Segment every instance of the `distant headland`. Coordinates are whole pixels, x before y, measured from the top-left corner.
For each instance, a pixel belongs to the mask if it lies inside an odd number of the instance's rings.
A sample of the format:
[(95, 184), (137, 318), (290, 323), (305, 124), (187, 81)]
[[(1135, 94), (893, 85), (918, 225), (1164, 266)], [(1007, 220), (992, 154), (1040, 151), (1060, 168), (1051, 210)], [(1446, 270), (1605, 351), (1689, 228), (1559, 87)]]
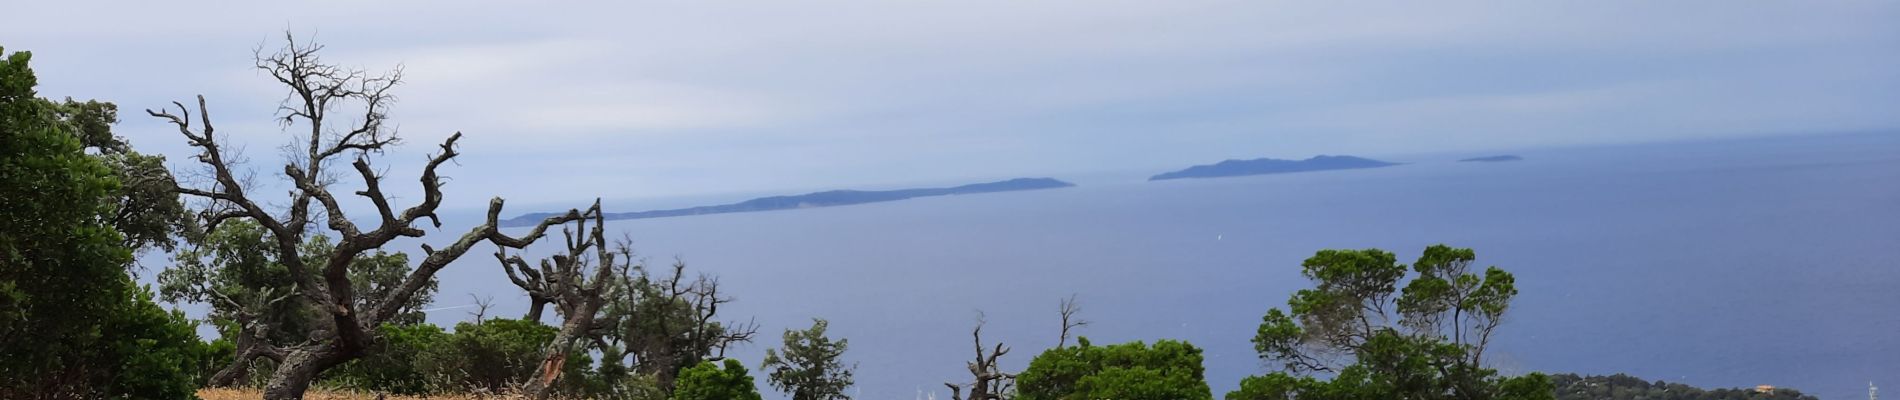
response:
[[(873, 191), (851, 190), (834, 190), (796, 195), (763, 197), (730, 204), (673, 209), (620, 213), (607, 213), (604, 219), (613, 220), (636, 219), (778, 210), (836, 206), (893, 201), (922, 197), (1046, 189), (1070, 187), (1074, 184), (1051, 178), (1018, 178), (1008, 180), (941, 188), (927, 188)], [(556, 213), (531, 213), (502, 221), (503, 226), (530, 226)]]
[(1249, 160), (1227, 160), (1214, 164), (1193, 166), (1182, 170), (1164, 173), (1148, 178), (1152, 181), (1187, 178), (1207, 178), (1333, 170), (1386, 167), (1400, 164), (1352, 156), (1337, 156), (1322, 155), (1302, 160), (1289, 160), (1265, 158)]
[(1461, 162), (1496, 162), (1519, 161), (1523, 159), (1522, 157), (1514, 155), (1498, 155), (1496, 156), (1477, 157), (1458, 160)]

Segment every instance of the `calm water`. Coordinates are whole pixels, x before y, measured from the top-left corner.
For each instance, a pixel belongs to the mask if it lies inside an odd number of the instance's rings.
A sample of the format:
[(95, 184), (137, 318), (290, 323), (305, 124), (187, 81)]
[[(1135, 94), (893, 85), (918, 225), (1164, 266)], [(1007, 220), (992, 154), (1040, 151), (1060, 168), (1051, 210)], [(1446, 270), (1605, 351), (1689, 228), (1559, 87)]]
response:
[[(1015, 371), (1058, 339), (1057, 301), (1077, 293), (1091, 324), (1079, 332), (1098, 343), (1169, 338), (1188, 340), (1206, 350), (1207, 377), (1218, 398), (1245, 376), (1265, 372), (1248, 342), (1262, 314), (1308, 283), (1298, 275), (1298, 263), (1318, 249), (1378, 247), (1396, 252), (1408, 262), (1430, 243), (1476, 248), (1481, 262), (1516, 272), (1521, 293), (1492, 353), (1497, 368), (1514, 372), (1626, 373), (1702, 386), (1788, 385), (1827, 398), (1859, 398), (1869, 381), (1900, 386), (1900, 135), (1865, 134), (1528, 151), (1520, 163), (1454, 163), (1463, 154), (1381, 157), (1411, 164), (1390, 168), (1218, 179), (1140, 182), (1138, 177), (1079, 182), (1081, 187), (1058, 190), (930, 198), (848, 207), (611, 222), (632, 235), (641, 250), (659, 263), (680, 255), (697, 270), (716, 273), (739, 301), (723, 313), (729, 320), (755, 318), (763, 327), (760, 341), (733, 354), (754, 367), (783, 328), (806, 326), (812, 316), (830, 319), (835, 336), (849, 338), (862, 398), (913, 398), (920, 390), (948, 398), (941, 382), (968, 380), (964, 364), (972, 355), (969, 332), (980, 311), (988, 317), (984, 340), (1012, 346), (1004, 366)], [(440, 305), (466, 304), (469, 291), (494, 294), (504, 315), (518, 315), (524, 302), (482, 249), (445, 271)], [(467, 318), (462, 309), (433, 314), (439, 324)]]

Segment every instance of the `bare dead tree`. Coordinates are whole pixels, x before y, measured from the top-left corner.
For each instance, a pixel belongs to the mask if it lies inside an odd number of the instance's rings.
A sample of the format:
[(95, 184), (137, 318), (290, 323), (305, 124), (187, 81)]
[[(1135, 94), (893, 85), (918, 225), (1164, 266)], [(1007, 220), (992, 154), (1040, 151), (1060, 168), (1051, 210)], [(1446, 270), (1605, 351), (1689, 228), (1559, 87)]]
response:
[[(554, 382), (559, 379), (569, 352), (575, 351), (580, 341), (589, 337), (595, 330), (595, 316), (607, 299), (605, 293), (608, 284), (615, 277), (615, 271), (626, 268), (631, 256), (630, 247), (623, 246), (617, 251), (610, 250), (604, 239), (604, 218), (598, 198), (588, 213), (595, 223), (589, 230), (586, 219), (575, 221), (576, 227), (572, 230), (563, 230), (567, 246), (566, 252), (543, 262), (544, 267), (554, 263), (554, 270), (565, 270), (566, 277), (552, 283), (559, 291), (551, 293), (565, 320), (553, 341), (547, 344), (543, 351), (544, 357), (535, 374), (522, 388), (522, 392), (530, 398), (541, 399), (548, 395)], [(590, 249), (593, 253), (592, 258), (597, 263), (591, 279), (583, 281), (580, 276), (588, 263)], [(519, 257), (505, 258), (499, 250), (496, 255), (504, 264), (515, 263), (526, 266)]]
[[(283, 355), (263, 393), (266, 399), (297, 399), (322, 371), (362, 356), (379, 337), (376, 327), (393, 317), (437, 273), (481, 241), (515, 249), (524, 247), (543, 237), (547, 228), (584, 218), (578, 209), (548, 217), (520, 236), (511, 236), (499, 230), (503, 199), (491, 199), (484, 221), (442, 249), (421, 245), (425, 257), (403, 282), (368, 310), (357, 310), (347, 266), (363, 252), (381, 248), (398, 237), (422, 237), (427, 233), (416, 224), (425, 218), (438, 230), (442, 224), (435, 212), (443, 200), (439, 167), (458, 156), (459, 131), (447, 138), (427, 160), (419, 179), (423, 197), (417, 204), (398, 211), (381, 189), (383, 177), (373, 169), (369, 160), (399, 142), (395, 130), (386, 126), (387, 111), (396, 99), (389, 91), (401, 82), (401, 69), (380, 76), (325, 63), (317, 56), (323, 46), (298, 43), (288, 32), (285, 45), (273, 54), (255, 53), (256, 66), (290, 90), (279, 109), (280, 121), (287, 127), (301, 123), (309, 129), (298, 133), (281, 172), (293, 188), (280, 203), (257, 199), (239, 179), (241, 174), (212, 123), (204, 96), (197, 96), (196, 121), (186, 104), (173, 102), (177, 109), (147, 110), (148, 114), (173, 125), (199, 153), (195, 160), (208, 170), (209, 182), (197, 185), (180, 183), (177, 192), (210, 202), (200, 214), (207, 230), (231, 219), (251, 219), (269, 231), (276, 244), (280, 261), (297, 280), (296, 293), (318, 309), (310, 318), (316, 328), (305, 342), (290, 344), (260, 343), (261, 350), (241, 355), (233, 364), (249, 364), (243, 356)], [(375, 206), (374, 228), (359, 227), (330, 188), (337, 180), (328, 168), (345, 158), (361, 178), (364, 190), (354, 192)], [(299, 245), (319, 218), (340, 239), (330, 254), (304, 255)], [(361, 109), (332, 116), (350, 103)], [(279, 204), (281, 209), (267, 209), (266, 204)]]
[(1074, 317), (1081, 310), (1076, 300), (1076, 295), (1073, 294), (1067, 298), (1060, 301), (1059, 310), (1061, 325), (1061, 329), (1060, 336), (1057, 348), (1064, 347), (1072, 329), (1088, 325), (1089, 321), (1079, 319)]
[[(644, 363), (639, 365), (668, 385), (681, 364), (695, 363), (716, 350), (719, 358), (731, 342), (749, 341), (756, 333), (756, 323), (730, 328), (713, 320), (720, 306), (734, 300), (719, 294), (718, 280), (702, 274), (692, 281), (685, 281), (685, 263), (676, 260), (673, 273), (663, 286), (652, 284), (643, 267), (636, 266), (630, 239), (623, 239), (614, 247), (606, 245), (603, 214), (598, 201), (572, 229), (563, 228), (565, 251), (539, 261), (539, 269), (520, 257), (508, 255), (502, 247), (495, 255), (514, 284), (530, 294), (536, 303), (527, 315), (537, 321), (546, 305), (552, 305), (563, 320), (557, 338), (549, 343), (535, 375), (520, 390), (534, 399), (546, 397), (559, 377), (568, 354), (579, 350), (584, 340), (616, 358), (603, 362), (618, 362), (631, 353)], [(639, 353), (608, 347), (610, 343), (630, 343), (636, 341), (660, 346), (641, 348)], [(657, 337), (632, 339), (628, 333), (644, 329), (661, 332)], [(657, 302), (654, 315), (639, 315), (642, 303)], [(615, 329), (640, 324), (622, 332)], [(617, 308), (606, 308), (615, 301)]]
[[(580, 275), (578, 260), (566, 255), (557, 255), (540, 261), (538, 269), (531, 266), (528, 262), (517, 255), (513, 256), (507, 255), (503, 249), (499, 249), (494, 255), (500, 262), (510, 281), (525, 292), (531, 301), (524, 320), (540, 323), (546, 306), (559, 300), (572, 289), (576, 288)], [(569, 236), (569, 248), (574, 249), (573, 237)]]
[[(757, 332), (757, 324), (753, 322), (734, 324), (720, 324), (712, 319), (716, 317), (720, 305), (734, 302), (734, 298), (721, 295), (719, 279), (700, 273), (694, 283), (688, 286), (683, 293), (676, 291), (669, 294), (672, 301), (690, 304), (690, 323), (685, 330), (685, 336), (690, 349), (697, 349), (712, 359), (723, 359), (726, 350), (730, 344), (740, 342), (750, 342)], [(676, 261), (674, 276), (683, 273), (684, 263)], [(697, 359), (690, 361), (697, 363)]]
[[(1008, 352), (1010, 348), (999, 342), (987, 354), (980, 335), (985, 322), (981, 315), (972, 333), (976, 359), (966, 364), (974, 379), (969, 384), (968, 400), (1002, 400), (1015, 381), (1015, 374), (1003, 373), (997, 365), (997, 359)], [(953, 400), (964, 400), (963, 385), (952, 383), (944, 383), (950, 389)]]
[(481, 297), (477, 296), (473, 293), (469, 293), (476, 310), (470, 313), (477, 323), (484, 321), (488, 311), (493, 305), (494, 296), (489, 296)]

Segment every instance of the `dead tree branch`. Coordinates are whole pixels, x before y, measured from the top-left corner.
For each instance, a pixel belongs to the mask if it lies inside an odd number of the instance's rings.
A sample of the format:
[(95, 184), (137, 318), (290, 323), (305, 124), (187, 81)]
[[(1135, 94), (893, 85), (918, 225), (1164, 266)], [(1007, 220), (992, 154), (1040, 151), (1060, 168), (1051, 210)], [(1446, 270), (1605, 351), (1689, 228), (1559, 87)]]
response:
[[(1002, 372), (997, 365), (997, 359), (1009, 352), (1010, 348), (999, 342), (986, 354), (980, 333), (986, 321), (980, 316), (972, 332), (975, 354), (975, 359), (966, 365), (973, 376), (973, 381), (969, 383), (968, 400), (1001, 400), (1014, 383), (1015, 375)], [(945, 383), (951, 392), (953, 400), (964, 400), (963, 384)]]
[(1060, 302), (1059, 309), (1061, 324), (1060, 336), (1057, 348), (1064, 347), (1072, 329), (1088, 325), (1089, 321), (1079, 319), (1074, 317), (1081, 310), (1076, 300), (1076, 295), (1073, 294)]
[[(279, 260), (297, 280), (297, 294), (319, 309), (310, 325), (320, 327), (307, 342), (281, 346), (282, 359), (265, 391), (266, 399), (299, 398), (321, 371), (363, 355), (376, 339), (376, 327), (396, 315), (405, 304), (442, 269), (482, 241), (518, 250), (541, 238), (549, 227), (577, 221), (589, 216), (577, 209), (547, 218), (520, 237), (503, 234), (500, 229), (501, 198), (491, 200), (485, 222), (468, 230), (444, 249), (422, 246), (425, 256), (417, 267), (369, 310), (357, 310), (347, 266), (365, 252), (382, 248), (398, 237), (422, 237), (426, 233), (415, 223), (426, 217), (436, 229), (442, 224), (435, 214), (442, 201), (440, 167), (460, 155), (455, 144), (462, 137), (459, 131), (443, 141), (424, 167), (419, 180), (424, 198), (398, 213), (382, 190), (382, 177), (372, 168), (371, 159), (401, 141), (387, 123), (388, 109), (396, 101), (390, 90), (402, 82), (401, 68), (379, 76), (323, 62), (318, 55), (323, 46), (300, 43), (287, 33), (285, 46), (268, 55), (258, 49), (255, 65), (289, 90), (279, 107), (278, 119), (286, 128), (301, 125), (294, 148), (281, 169), (292, 189), (279, 210), (268, 209), (241, 184), (231, 154), (214, 129), (204, 96), (197, 96), (196, 120), (185, 103), (173, 102), (177, 109), (146, 110), (148, 114), (172, 124), (197, 152), (196, 161), (210, 170), (209, 186), (179, 186), (177, 192), (209, 202), (201, 214), (208, 228), (235, 217), (253, 220), (268, 230), (274, 239)], [(347, 214), (343, 199), (332, 193), (329, 166), (347, 157), (366, 187), (354, 194), (366, 198), (378, 211), (373, 230), (360, 227)], [(339, 241), (329, 254), (304, 254), (300, 245), (311, 230), (313, 202)], [(333, 116), (331, 112), (354, 106), (358, 111)]]
[[(558, 282), (557, 305), (563, 312), (565, 320), (554, 340), (546, 345), (543, 358), (533, 378), (521, 389), (529, 398), (547, 398), (554, 383), (559, 379), (568, 355), (594, 330), (594, 318), (606, 301), (605, 292), (616, 271), (627, 267), (631, 255), (624, 258), (604, 245), (604, 215), (598, 198), (587, 214), (595, 222), (589, 231), (586, 219), (575, 221), (576, 229), (567, 232), (567, 252), (553, 257), (552, 263), (568, 268), (566, 272), (578, 277), (587, 263), (589, 250), (594, 251), (592, 259), (597, 262), (591, 279), (584, 281), (563, 278), (565, 282)], [(582, 232), (580, 237), (576, 237), (576, 232)]]

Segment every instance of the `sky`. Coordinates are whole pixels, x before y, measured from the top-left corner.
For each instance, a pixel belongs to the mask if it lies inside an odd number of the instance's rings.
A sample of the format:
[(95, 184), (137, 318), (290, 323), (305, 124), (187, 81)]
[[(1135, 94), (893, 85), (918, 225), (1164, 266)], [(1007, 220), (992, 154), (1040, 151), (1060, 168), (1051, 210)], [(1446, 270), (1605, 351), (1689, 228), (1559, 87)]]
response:
[(1250, 1), (614, 1), (529, 5), (525, 2), (98, 2), (19, 1), (0, 16), (0, 47), (32, 51), (42, 96), (101, 99), (122, 107), (119, 131), (141, 149), (184, 162), (192, 152), (174, 130), (140, 111), (205, 94), (216, 123), (261, 171), (272, 171), (291, 136), (271, 119), (284, 90), (252, 66), (253, 49), (280, 47), (285, 33), (326, 45), (325, 61), (376, 71), (402, 66), (406, 80), (391, 116), (407, 144), (381, 161), (392, 178), (409, 181), (434, 145), (453, 132), (465, 133), (460, 164), (449, 168), (448, 207), (480, 208), (491, 195), (531, 204), (581, 204), (595, 196), (622, 199), (884, 187), (1116, 172), (1144, 175), (1231, 158), (1478, 153), (1530, 148), (1889, 130), (1900, 127), (1900, 4), (1874, 1), (1471, 2)]

